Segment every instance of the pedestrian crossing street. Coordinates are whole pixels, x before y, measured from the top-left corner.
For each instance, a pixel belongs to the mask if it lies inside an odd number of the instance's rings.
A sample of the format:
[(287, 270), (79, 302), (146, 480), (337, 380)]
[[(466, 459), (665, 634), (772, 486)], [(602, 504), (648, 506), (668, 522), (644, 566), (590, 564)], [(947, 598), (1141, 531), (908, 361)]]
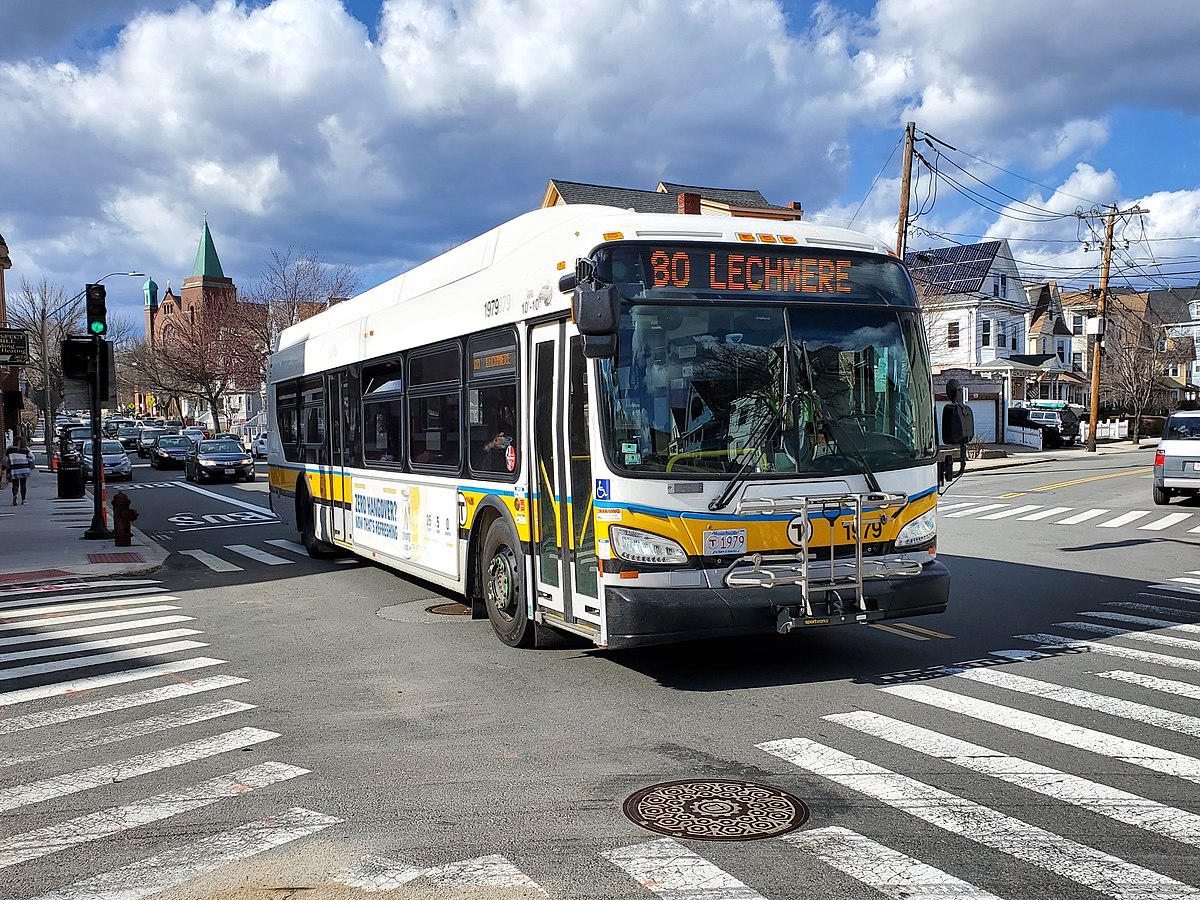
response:
[(1008, 503), (977, 500), (940, 503), (938, 507), (939, 517), (945, 519), (969, 518), (984, 521), (1044, 522), (1048, 524), (1069, 526), (1087, 524), (1097, 527), (1114, 529), (1128, 526), (1140, 531), (1159, 532), (1173, 529), (1191, 534), (1200, 534), (1200, 511), (1135, 510), (1120, 512), (1104, 508), (1078, 508), (1029, 504), (1019, 505)]
[[(835, 797), (817, 805), (806, 828), (767, 841), (770, 864), (745, 865), (746, 855), (727, 843), (655, 839), (597, 852), (595, 866), (627, 881), (619, 896), (655, 896), (677, 900), (771, 900), (804, 896), (880, 896), (901, 900), (991, 900), (1078, 892), (1128, 900), (1200, 899), (1200, 806), (1194, 784), (1200, 784), (1200, 716), (1193, 714), (1200, 695), (1200, 570), (1146, 586), (1126, 600), (1101, 603), (1054, 625), (1054, 631), (1013, 634), (1025, 646), (992, 651), (985, 659), (881, 678), (873, 702), (824, 715), (820, 734), (787, 734), (748, 746), (745, 763), (773, 773), (759, 779), (803, 797)], [(522, 887), (545, 896), (568, 898), (573, 892), (544, 887), (556, 874), (538, 858), (525, 859), (489, 855), (429, 868), (404, 860), (370, 855), (333, 879), (366, 892), (388, 891), (407, 884)], [(774, 893), (760, 886), (782, 870), (791, 888)], [(901, 849), (915, 845), (931, 858), (919, 859)], [(1015, 865), (1029, 880), (1014, 882)]]
[[(229, 696), (249, 680), (223, 672), (226, 661), (202, 653), (208, 645), (178, 599), (155, 580), (71, 580), (0, 589), (0, 809), (4, 823), (0, 838), (0, 894), (60, 900), (143, 898), (339, 824), (339, 819), (289, 804), (282, 785), (310, 771), (270, 757), (272, 744), (281, 734), (254, 726), (255, 705)], [(88, 845), (125, 844), (131, 830), (158, 824), (191, 836), (188, 842), (113, 870), (75, 881), (71, 874), (88, 871)], [(205, 821), (188, 814), (218, 804), (236, 806), (252, 793), (274, 797), (277, 811), (267, 818), (253, 818), (229, 830), (198, 834)], [(229, 754), (255, 747), (269, 759), (249, 766)], [(165, 791), (141, 787), (166, 772), (180, 779)], [(17, 895), (12, 886), (32, 879), (39, 887)], [(82, 730), (61, 727), (76, 722)]]
[[(200, 563), (212, 571), (222, 573), (246, 571), (253, 564), (275, 567), (295, 564), (295, 555), (311, 561), (304, 546), (294, 541), (283, 539), (272, 539), (259, 542), (262, 546), (245, 543), (236, 543), (225, 545), (217, 552), (195, 549), (173, 551)], [(362, 564), (357, 555), (330, 560), (334, 565), (355, 566)]]
[[(819, 734), (788, 731), (747, 741), (740, 763), (765, 773), (759, 779), (808, 799), (814, 815), (804, 829), (756, 844), (767, 849), (752, 865), (736, 845), (658, 838), (589, 849), (571, 877), (589, 870), (617, 896), (699, 900), (783, 900), (800, 896), (802, 885), (823, 885), (822, 896), (973, 900), (1045, 896), (1064, 884), (1121, 900), (1200, 900), (1200, 804), (1194, 787), (1200, 780), (1200, 568), (1147, 585), (1121, 600), (1098, 603), (1044, 630), (1012, 634), (1017, 647), (993, 650), (986, 658), (880, 678), (871, 698), (825, 715)], [(229, 755), (250, 748), (270, 752), (280, 734), (255, 725), (255, 706), (235, 696), (250, 679), (225, 673), (180, 600), (155, 580), (95, 580), (0, 589), (0, 813), (0, 882), (54, 856), (36, 890), (13, 895), (36, 900), (111, 900), (152, 896), (343, 824), (338, 818), (288, 802), (288, 783), (311, 773), (280, 758), (243, 766)], [(569, 898), (580, 893), (555, 883), (562, 869), (542, 851), (519, 849), (430, 866), (418, 859), (351, 853), (352, 862), (327, 880), (371, 894), (400, 888), (510, 888), (518, 895)], [(127, 844), (138, 828), (173, 823), (186, 840), (83, 879), (89, 845)], [(269, 798), (273, 814), (206, 831), (194, 813), (220, 804), (235, 811), (249, 793)], [(143, 786), (163, 772), (177, 779), (167, 791)], [(619, 819), (619, 797), (613, 799), (613, 827), (621, 834), (637, 829)], [(1011, 888), (1015, 866), (1038, 877)]]

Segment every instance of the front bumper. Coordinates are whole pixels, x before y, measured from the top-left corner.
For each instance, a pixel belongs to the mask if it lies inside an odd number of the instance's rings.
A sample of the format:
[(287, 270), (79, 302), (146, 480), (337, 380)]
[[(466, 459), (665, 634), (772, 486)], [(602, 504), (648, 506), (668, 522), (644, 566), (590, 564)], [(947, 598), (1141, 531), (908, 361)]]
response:
[[(740, 589), (718, 588), (634, 588), (608, 585), (605, 592), (609, 630), (607, 647), (617, 649), (740, 635), (778, 633), (779, 612), (790, 609), (794, 617), (803, 606), (800, 586)], [(807, 626), (859, 623), (944, 612), (948, 604), (950, 575), (945, 565), (936, 560), (923, 566), (919, 574), (872, 579), (864, 582), (867, 611), (860, 611), (849, 601), (845, 611), (826, 605), (814, 609), (814, 615), (802, 621)]]
[(210, 466), (198, 465), (196, 469), (206, 477), (213, 478), (229, 477), (233, 478), (244, 477), (254, 474), (254, 464), (222, 464)]

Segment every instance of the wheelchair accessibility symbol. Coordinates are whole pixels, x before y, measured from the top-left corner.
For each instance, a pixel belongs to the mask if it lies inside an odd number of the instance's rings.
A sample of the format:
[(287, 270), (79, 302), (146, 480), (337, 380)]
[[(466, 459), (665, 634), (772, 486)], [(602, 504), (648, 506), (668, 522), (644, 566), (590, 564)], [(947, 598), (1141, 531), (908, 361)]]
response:
[(610, 479), (596, 479), (594, 495), (596, 500), (606, 500), (610, 499)]

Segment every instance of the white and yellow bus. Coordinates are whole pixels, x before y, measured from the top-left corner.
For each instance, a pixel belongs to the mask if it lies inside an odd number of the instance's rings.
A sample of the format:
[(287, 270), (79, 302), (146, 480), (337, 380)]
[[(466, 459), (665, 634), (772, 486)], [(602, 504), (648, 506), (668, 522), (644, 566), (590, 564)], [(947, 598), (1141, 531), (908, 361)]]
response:
[(901, 263), (879, 241), (855, 232), (794, 222), (643, 213), (575, 204), (530, 212), (285, 331), (269, 364), (269, 465), (272, 508), (297, 530), (312, 555), (346, 550), (458, 592), (508, 645), (532, 646), (540, 628), (560, 629), (612, 648), (914, 616), (946, 609), (950, 574), (936, 558), (936, 506), (943, 469), (938, 463), (929, 355), (911, 281)]

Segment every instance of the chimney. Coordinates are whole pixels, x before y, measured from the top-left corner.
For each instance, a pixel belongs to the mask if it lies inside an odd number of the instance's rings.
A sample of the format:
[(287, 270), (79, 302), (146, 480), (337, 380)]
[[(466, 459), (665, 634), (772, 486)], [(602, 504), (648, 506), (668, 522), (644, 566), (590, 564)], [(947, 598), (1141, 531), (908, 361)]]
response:
[(787, 204), (787, 208), (796, 212), (796, 220), (801, 220), (803, 216), (803, 212), (801, 203), (797, 201), (792, 201)]
[(683, 192), (677, 195), (677, 213), (687, 215), (700, 215), (700, 194)]

